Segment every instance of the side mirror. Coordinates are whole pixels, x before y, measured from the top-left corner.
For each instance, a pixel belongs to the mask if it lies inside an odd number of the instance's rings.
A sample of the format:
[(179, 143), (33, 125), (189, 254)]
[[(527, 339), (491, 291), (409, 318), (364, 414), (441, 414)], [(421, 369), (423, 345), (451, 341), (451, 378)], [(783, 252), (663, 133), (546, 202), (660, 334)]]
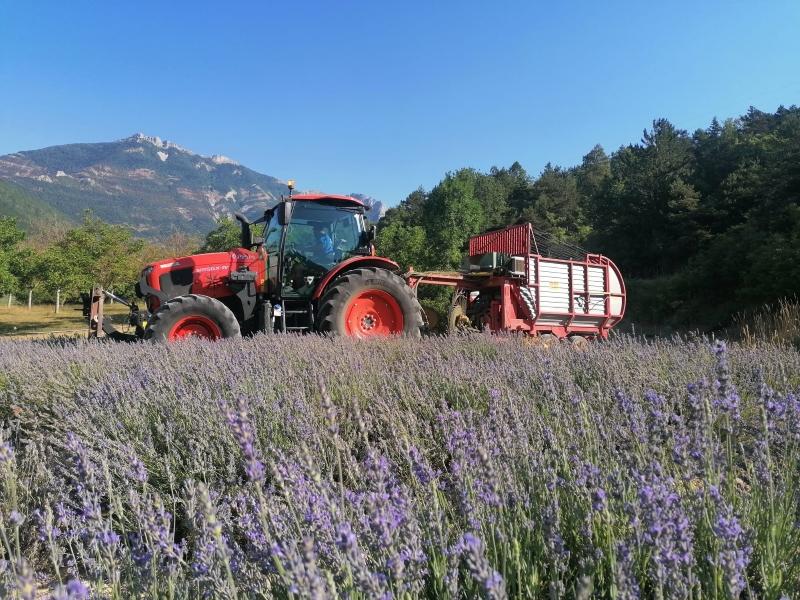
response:
[(367, 229), (362, 232), (360, 236), (359, 245), (362, 248), (370, 248), (370, 249), (374, 246), (374, 242), (376, 235), (376, 227), (373, 225)]
[(241, 224), (241, 246), (244, 248), (250, 248), (252, 245), (252, 237), (250, 227), (250, 221), (241, 213), (236, 212), (234, 216)]

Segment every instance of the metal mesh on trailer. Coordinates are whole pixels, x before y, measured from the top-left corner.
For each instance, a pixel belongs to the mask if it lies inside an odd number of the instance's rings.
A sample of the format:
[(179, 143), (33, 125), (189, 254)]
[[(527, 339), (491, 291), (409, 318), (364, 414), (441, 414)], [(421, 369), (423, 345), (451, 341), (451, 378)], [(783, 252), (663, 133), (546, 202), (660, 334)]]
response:
[(569, 260), (574, 260), (583, 261), (589, 252), (575, 245), (556, 239), (553, 235), (543, 232), (532, 232), (531, 247), (532, 251), (545, 257)]

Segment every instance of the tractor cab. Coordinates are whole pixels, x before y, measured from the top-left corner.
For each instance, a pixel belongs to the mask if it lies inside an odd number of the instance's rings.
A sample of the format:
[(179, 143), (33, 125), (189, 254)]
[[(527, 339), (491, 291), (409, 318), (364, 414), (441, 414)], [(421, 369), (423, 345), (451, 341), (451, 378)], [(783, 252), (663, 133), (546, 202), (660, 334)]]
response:
[(364, 205), (353, 198), (307, 194), (294, 196), (283, 201), (265, 215), (263, 246), (266, 257), (266, 296), (309, 300), (319, 283), (330, 270), (343, 261), (358, 256), (370, 256), (372, 252), (372, 236), (365, 226)]
[[(352, 335), (365, 335), (418, 332), (421, 321), (419, 305), (403, 280), (395, 274), (399, 265), (387, 259), (375, 256), (373, 228), (367, 228), (365, 220), (366, 207), (360, 200), (347, 196), (319, 194), (291, 194), (292, 186), (290, 182), (290, 195), (268, 211), (256, 223), (249, 223), (242, 215), (236, 215), (242, 224), (242, 246), (261, 253), (264, 263), (264, 280), (261, 296), (265, 317), (260, 328), (281, 331), (352, 331)], [(342, 291), (353, 292), (350, 288), (371, 285), (374, 277), (378, 277), (374, 285), (391, 290), (378, 292), (377, 299), (356, 297), (347, 306), (351, 313), (348, 321), (342, 315)], [(251, 238), (251, 226), (263, 222), (263, 236)], [(368, 283), (353, 279), (357, 275), (362, 279), (369, 278)]]

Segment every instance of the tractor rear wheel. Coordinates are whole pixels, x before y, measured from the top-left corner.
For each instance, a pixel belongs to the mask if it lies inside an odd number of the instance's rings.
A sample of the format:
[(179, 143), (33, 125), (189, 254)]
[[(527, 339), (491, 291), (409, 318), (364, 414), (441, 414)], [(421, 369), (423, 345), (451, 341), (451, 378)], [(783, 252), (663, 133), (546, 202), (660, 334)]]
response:
[(240, 326), (233, 312), (220, 301), (207, 296), (191, 294), (172, 299), (165, 303), (151, 317), (144, 334), (145, 339), (158, 343), (171, 342), (190, 337), (213, 340), (240, 336)]
[(422, 309), (412, 290), (403, 279), (387, 270), (379, 268), (363, 268), (347, 272), (336, 280), (321, 299), (318, 312), (317, 327), (320, 332), (363, 338), (393, 335), (404, 335), (412, 337), (419, 337), (423, 326)]

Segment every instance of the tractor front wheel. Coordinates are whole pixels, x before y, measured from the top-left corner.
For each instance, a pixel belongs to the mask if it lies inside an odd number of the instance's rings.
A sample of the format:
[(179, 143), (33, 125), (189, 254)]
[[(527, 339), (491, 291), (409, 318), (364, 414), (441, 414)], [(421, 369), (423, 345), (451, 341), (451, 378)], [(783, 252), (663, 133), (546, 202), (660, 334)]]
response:
[(348, 272), (337, 279), (325, 294), (320, 302), (317, 322), (319, 332), (363, 338), (396, 335), (419, 337), (423, 326), (422, 309), (412, 290), (403, 279), (387, 270), (378, 268), (363, 268)]
[(233, 312), (220, 301), (207, 296), (191, 294), (175, 298), (167, 302), (151, 317), (144, 334), (145, 339), (159, 343), (176, 341), (191, 337), (213, 340), (240, 336), (240, 326)]

